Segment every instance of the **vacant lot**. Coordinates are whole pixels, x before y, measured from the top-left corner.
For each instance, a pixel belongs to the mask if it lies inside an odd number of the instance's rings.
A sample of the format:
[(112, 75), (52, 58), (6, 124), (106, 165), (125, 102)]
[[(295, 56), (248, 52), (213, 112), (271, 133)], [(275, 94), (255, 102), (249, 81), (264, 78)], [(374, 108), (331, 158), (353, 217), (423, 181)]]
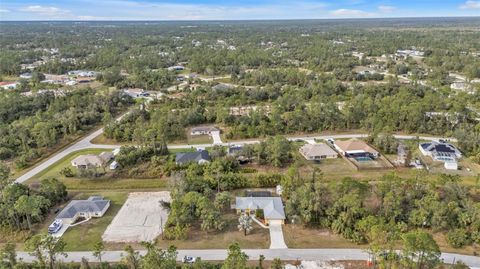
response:
[(170, 192), (162, 191), (164, 192), (140, 192), (130, 193), (128, 199), (105, 231), (102, 237), (104, 241), (109, 242), (121, 242), (119, 243), (133, 242), (152, 241), (162, 233), (163, 226), (168, 218), (168, 211), (161, 206), (161, 201), (170, 202)]
[(283, 228), (285, 242), (289, 248), (361, 248), (366, 246), (358, 245), (348, 241), (340, 236), (333, 233), (326, 229), (317, 229), (304, 227), (301, 225), (293, 225), (284, 225)]
[(181, 249), (226, 249), (233, 242), (238, 242), (242, 248), (268, 248), (270, 245), (270, 241), (269, 230), (261, 227), (257, 224), (253, 222), (253, 230), (246, 236), (237, 229), (238, 221), (238, 216), (234, 213), (224, 214), (227, 221), (227, 226), (222, 232), (207, 232), (203, 231), (197, 226), (191, 228), (188, 234), (189, 236), (187, 240), (161, 240), (159, 237), (158, 245), (162, 247), (166, 247), (173, 245)]

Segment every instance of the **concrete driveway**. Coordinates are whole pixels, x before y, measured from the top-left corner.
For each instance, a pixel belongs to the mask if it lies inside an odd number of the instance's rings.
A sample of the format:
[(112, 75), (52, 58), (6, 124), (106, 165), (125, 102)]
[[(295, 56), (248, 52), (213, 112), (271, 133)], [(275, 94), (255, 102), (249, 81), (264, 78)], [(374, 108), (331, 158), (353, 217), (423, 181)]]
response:
[(218, 131), (212, 131), (211, 134), (212, 140), (213, 138), (213, 143), (214, 145), (221, 144), (223, 143), (221, 139), (220, 132)]
[(271, 242), (270, 249), (286, 249), (288, 248), (284, 241), (284, 238), (282, 228), (282, 221), (280, 220), (270, 220), (269, 223), (270, 238)]

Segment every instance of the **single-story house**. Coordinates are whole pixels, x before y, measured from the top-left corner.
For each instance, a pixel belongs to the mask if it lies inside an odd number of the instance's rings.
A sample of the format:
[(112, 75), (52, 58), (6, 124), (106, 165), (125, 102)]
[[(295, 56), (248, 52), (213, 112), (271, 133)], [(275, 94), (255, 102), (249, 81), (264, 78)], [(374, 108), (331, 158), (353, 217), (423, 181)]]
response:
[(237, 213), (243, 213), (250, 214), (254, 215), (256, 210), (263, 210), (265, 221), (267, 225), (270, 220), (281, 220), (283, 223), (285, 219), (284, 207), (282, 201), (280, 197), (236, 197), (235, 209), (237, 210)]
[(106, 200), (100, 196), (92, 196), (85, 200), (72, 200), (56, 217), (56, 219), (62, 220), (63, 224), (71, 224), (75, 222), (78, 218), (82, 217), (86, 219), (89, 219), (93, 217), (102, 217), (109, 207), (110, 205), (110, 200)]
[(28, 73), (23, 73), (18, 77), (25, 79), (31, 79), (32, 77), (32, 73), (30, 73), (26, 72)]
[(100, 167), (107, 163), (111, 160), (113, 159), (113, 153), (109, 152), (103, 152), (100, 155), (90, 154), (85, 155), (81, 155), (77, 157), (71, 161), (72, 166), (79, 168), (98, 167)]
[(166, 69), (169, 71), (182, 71), (186, 68), (185, 67), (180, 65), (175, 65), (177, 66), (171, 66)]
[(193, 162), (197, 162), (195, 163), (201, 164), (210, 162), (211, 158), (209, 155), (208, 151), (204, 150), (198, 150), (200, 151), (193, 152), (189, 152), (177, 153), (176, 156), (176, 164), (178, 165), (182, 165), (187, 164)]
[(197, 127), (193, 127), (190, 132), (191, 135), (209, 135), (213, 132), (217, 132), (221, 131), (217, 128), (213, 126), (201, 126)]
[(435, 141), (420, 143), (419, 148), (424, 156), (430, 156), (433, 160), (437, 161), (450, 162), (455, 162), (462, 157), (461, 152), (454, 146), (448, 143), (439, 142)]
[(374, 149), (364, 141), (357, 139), (351, 139), (346, 141), (336, 140), (333, 143), (334, 147), (343, 155), (347, 157), (371, 157), (376, 158), (379, 156), (379, 152)]
[(234, 87), (233, 85), (225, 83), (220, 83), (212, 87), (213, 90), (218, 91), (223, 91), (231, 89), (235, 88)]
[(16, 89), (18, 83), (16, 82), (0, 82), (0, 88), (5, 89), (3, 90), (7, 90)]
[(126, 89), (122, 89), (122, 91), (124, 94), (129, 96), (133, 98), (138, 98), (145, 97), (149, 95), (148, 93), (143, 90), (145, 89), (137, 88), (124, 88)]
[(336, 158), (338, 157), (338, 153), (324, 143), (319, 143), (317, 144), (306, 144), (299, 149), (299, 152), (308, 160), (318, 160), (330, 158)]
[(242, 145), (232, 145), (228, 147), (227, 152), (227, 156), (235, 156), (235, 157), (239, 155), (242, 151), (243, 147)]

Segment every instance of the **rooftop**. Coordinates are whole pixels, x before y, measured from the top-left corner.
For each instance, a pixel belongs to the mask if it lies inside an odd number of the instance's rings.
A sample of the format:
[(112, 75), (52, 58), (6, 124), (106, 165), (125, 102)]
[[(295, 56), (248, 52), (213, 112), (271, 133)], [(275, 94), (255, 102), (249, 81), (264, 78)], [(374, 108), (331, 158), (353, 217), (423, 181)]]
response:
[(77, 213), (84, 212), (100, 212), (104, 210), (109, 204), (111, 200), (105, 200), (100, 196), (92, 196), (85, 200), (73, 200), (57, 215), (56, 219), (70, 218), (74, 218)]
[(179, 164), (185, 164), (191, 162), (198, 162), (202, 160), (206, 160), (208, 161), (211, 159), (207, 151), (203, 150), (195, 152), (191, 152), (177, 153), (176, 156), (176, 163)]
[(319, 143), (317, 144), (306, 144), (300, 148), (300, 150), (304, 155), (309, 156), (313, 156), (332, 155), (337, 155), (337, 151), (336, 153), (332, 148), (323, 143)]
[(343, 151), (345, 152), (352, 151), (363, 151), (377, 154), (379, 153), (365, 142), (361, 140), (357, 139), (351, 139), (349, 140), (343, 141), (339, 140), (335, 141), (335, 145)]
[(264, 215), (266, 219), (285, 219), (284, 207), (282, 201), (280, 197), (236, 197), (236, 203), (235, 208), (242, 210), (252, 210), (261, 209), (264, 211)]

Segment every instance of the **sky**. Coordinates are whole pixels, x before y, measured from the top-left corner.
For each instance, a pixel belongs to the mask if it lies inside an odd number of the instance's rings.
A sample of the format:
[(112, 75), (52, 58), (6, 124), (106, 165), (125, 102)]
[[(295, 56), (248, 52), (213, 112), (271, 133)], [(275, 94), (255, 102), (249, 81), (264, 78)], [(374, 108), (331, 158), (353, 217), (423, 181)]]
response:
[(0, 0), (0, 21), (61, 20), (212, 20), (299, 19), (352, 18), (421, 17), (480, 16), (480, 0), (275, 0), (183, 0), (27, 0)]

